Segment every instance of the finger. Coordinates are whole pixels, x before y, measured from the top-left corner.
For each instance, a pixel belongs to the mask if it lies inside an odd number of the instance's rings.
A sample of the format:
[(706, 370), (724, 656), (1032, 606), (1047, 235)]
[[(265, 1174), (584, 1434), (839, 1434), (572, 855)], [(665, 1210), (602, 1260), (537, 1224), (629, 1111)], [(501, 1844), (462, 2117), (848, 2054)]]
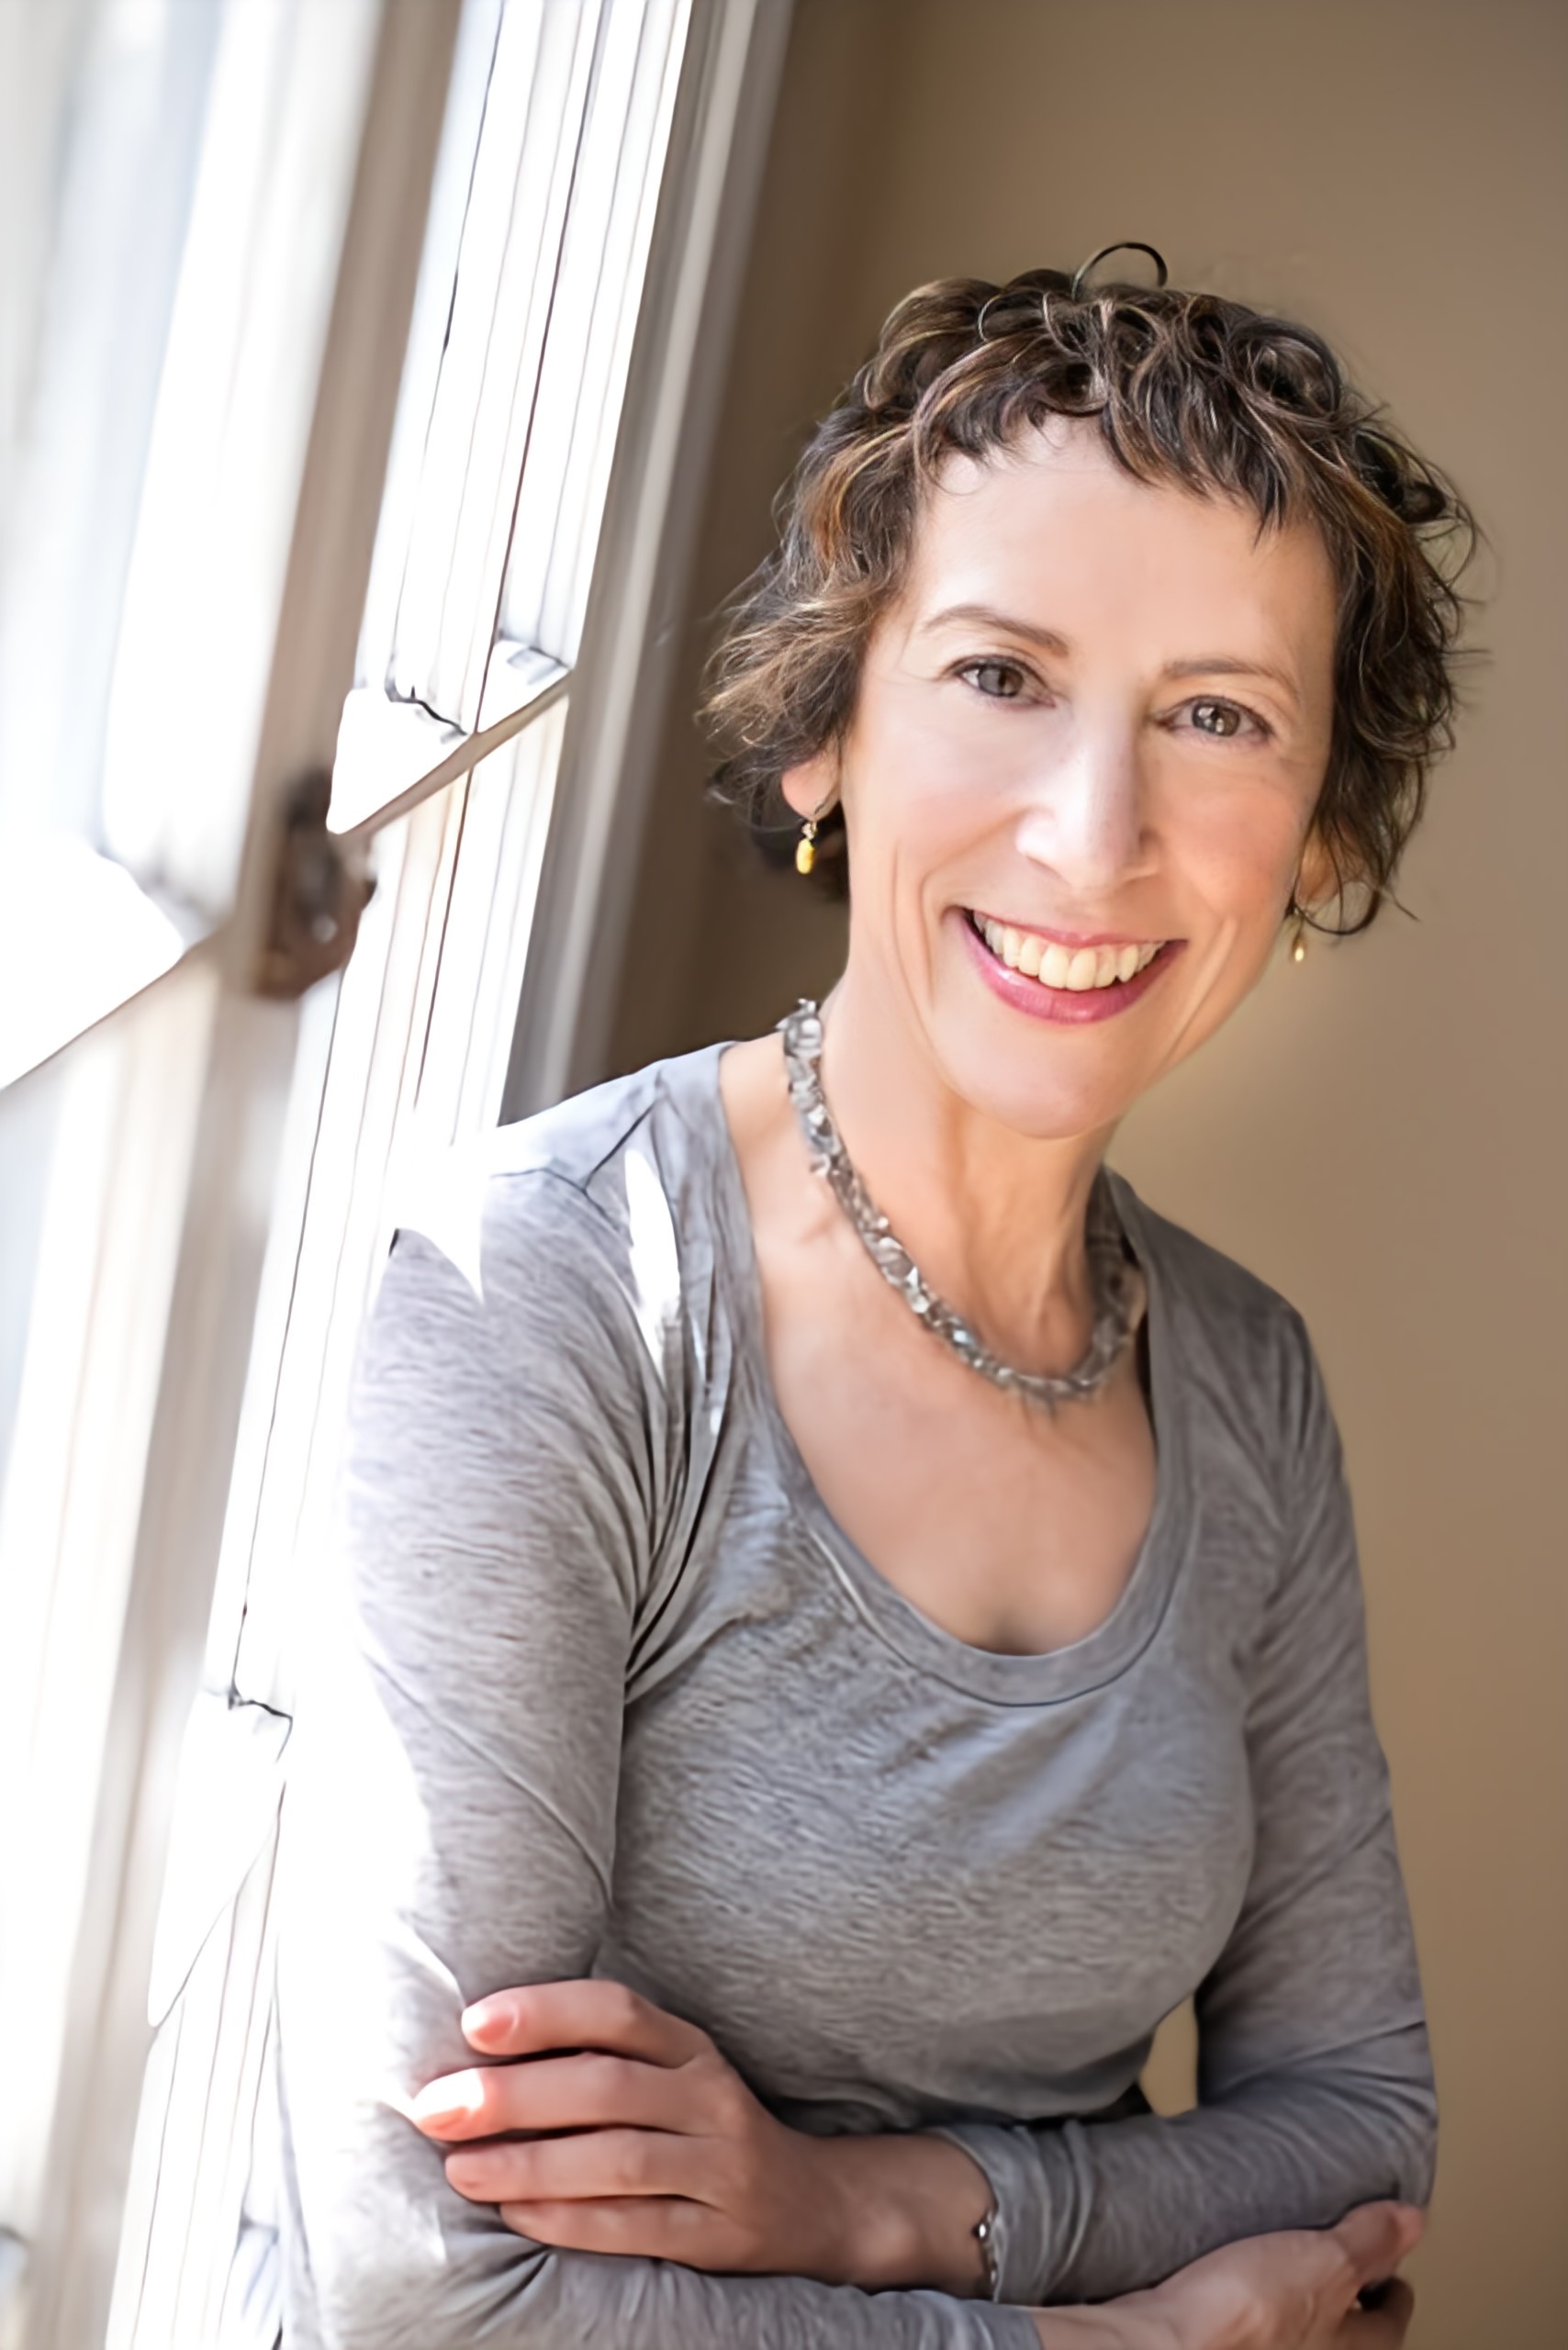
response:
[(684, 2197), (700, 2202), (714, 2185), (710, 2168), (691, 2140), (659, 2132), (618, 2129), (586, 2132), (566, 2136), (462, 2147), (446, 2159), (447, 2181), (467, 2199), (498, 2204), (526, 2201), (595, 2201), (653, 2197)]
[(455, 2139), (476, 2134), (487, 2134), (504, 2125), (490, 2119), (495, 2094), (487, 2077), (489, 2068), (471, 2068), (431, 2081), (403, 2106), (402, 2110), (416, 2126), (432, 2136)]
[(1363, 2289), (1362, 2307), (1366, 2311), (1385, 2316), (1398, 2323), (1406, 2328), (1415, 2310), (1415, 2294), (1407, 2281), (1398, 2277)]
[(462, 2026), (469, 2043), (487, 2053), (513, 2056), (588, 2048), (605, 2050), (665, 2065), (681, 2065), (711, 2044), (700, 2029), (666, 2013), (625, 1986), (613, 1982), (582, 1979), (510, 1988), (476, 2002), (463, 2012)]
[(499, 2135), (513, 2131), (557, 2131), (623, 2126), (675, 2130), (698, 2123), (682, 2071), (590, 2051), (575, 2055), (473, 2067), (432, 2081), (409, 2104), (408, 2115), (426, 2134), (451, 2143)]
[(1330, 2232), (1361, 2284), (1376, 2283), (1393, 2275), (1418, 2241), (1424, 2226), (1424, 2215), (1414, 2208), (1391, 2201), (1363, 2206), (1351, 2212)]
[(689, 2267), (714, 2269), (726, 2266), (726, 2240), (708, 2211), (676, 2198), (644, 2198), (504, 2203), (499, 2217), (512, 2232), (557, 2249), (677, 2261)]
[(1406, 2340), (1415, 2306), (1414, 2295), (1404, 2281), (1396, 2279), (1378, 2288), (1378, 2300), (1374, 2308), (1358, 2310), (1347, 2320), (1336, 2343), (1336, 2350), (1400, 2350)]

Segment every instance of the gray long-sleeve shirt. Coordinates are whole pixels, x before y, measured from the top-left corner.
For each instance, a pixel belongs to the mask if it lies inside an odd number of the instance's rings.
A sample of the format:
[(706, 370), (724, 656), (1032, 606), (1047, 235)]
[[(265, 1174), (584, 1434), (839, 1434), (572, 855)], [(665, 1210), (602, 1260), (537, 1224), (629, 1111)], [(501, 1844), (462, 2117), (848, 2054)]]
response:
[[(946, 2129), (979, 2158), (999, 2199), (1004, 2302), (1110, 2297), (1242, 2234), (1330, 2222), (1361, 2199), (1429, 2191), (1435, 2107), (1383, 1764), (1369, 1717), (1357, 1560), (1335, 1431), (1303, 1326), (1279, 1297), (1116, 1186), (1118, 1207), (1146, 1275), (1158, 1493), (1148, 1536), (1124, 1595), (1099, 1630), (1060, 1652), (1019, 1657), (969, 1649), (913, 1609), (845, 1538), (812, 1486), (770, 1392), (746, 1208), (709, 1051), (654, 1067), (492, 1138), (484, 1160), (453, 1162), (396, 1238), (361, 1353), (342, 1506), (345, 1605), (302, 1711), (284, 1838), (278, 1996), (286, 2153), (286, 2341), (315, 2350), (1029, 2350), (1036, 2336), (1020, 2309), (540, 2249), (457, 2196), (398, 2105), (428, 2078), (473, 2060), (457, 2025), (462, 2004), (512, 1983), (607, 1974), (702, 2025), (775, 2111), (809, 2131)], [(1202, 2104), (1191, 2115), (1089, 2120), (1133, 2089), (1159, 2018), (1196, 1991)]]

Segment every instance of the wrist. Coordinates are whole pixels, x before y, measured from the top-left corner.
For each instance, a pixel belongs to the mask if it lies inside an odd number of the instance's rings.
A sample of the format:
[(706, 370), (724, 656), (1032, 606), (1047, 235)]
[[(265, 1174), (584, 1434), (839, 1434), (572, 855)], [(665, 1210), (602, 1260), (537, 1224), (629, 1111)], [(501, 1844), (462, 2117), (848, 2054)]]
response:
[(1058, 2309), (1031, 2311), (1043, 2350), (1125, 2350), (1121, 2340), (1103, 2321), (1103, 2312), (1092, 2310)]
[(1177, 2335), (1162, 2320), (1158, 2296), (1148, 2292), (1135, 2292), (1105, 2304), (1031, 2311), (1044, 2350), (1177, 2350)]
[(1147, 2325), (1140, 2305), (1144, 2297), (1137, 2295), (1103, 2306), (1038, 2310), (1031, 2311), (1043, 2350), (1169, 2350), (1168, 2339)]
[(835, 2263), (846, 2280), (867, 2290), (930, 2288), (964, 2299), (984, 2293), (985, 2264), (976, 2228), (992, 2206), (990, 2184), (971, 2156), (950, 2141), (920, 2133), (822, 2141), (825, 2177), (842, 2234)]

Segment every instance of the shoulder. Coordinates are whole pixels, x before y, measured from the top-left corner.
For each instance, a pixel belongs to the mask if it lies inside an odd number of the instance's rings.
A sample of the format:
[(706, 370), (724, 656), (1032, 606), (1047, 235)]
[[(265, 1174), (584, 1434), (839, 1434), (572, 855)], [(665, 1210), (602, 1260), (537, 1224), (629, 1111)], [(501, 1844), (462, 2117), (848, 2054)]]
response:
[(1327, 1409), (1315, 1351), (1302, 1315), (1289, 1300), (1242, 1264), (1147, 1205), (1121, 1176), (1114, 1177), (1115, 1193), (1129, 1237), (1151, 1282), (1151, 1311), (1163, 1314), (1174, 1364), (1184, 1391), (1233, 1435), (1286, 1472), (1318, 1433)]
[(389, 1193), (394, 1250), (383, 1278), (380, 1312), (388, 1292), (439, 1287), (467, 1295), (472, 1310), (487, 1319), (619, 1320), (628, 1311), (655, 1356), (658, 1333), (678, 1319), (685, 1287), (710, 1263), (723, 1117), (716, 1083), (716, 1048), (655, 1064), (578, 1094), (543, 1113), (443, 1150), (411, 1153), (396, 1171)]

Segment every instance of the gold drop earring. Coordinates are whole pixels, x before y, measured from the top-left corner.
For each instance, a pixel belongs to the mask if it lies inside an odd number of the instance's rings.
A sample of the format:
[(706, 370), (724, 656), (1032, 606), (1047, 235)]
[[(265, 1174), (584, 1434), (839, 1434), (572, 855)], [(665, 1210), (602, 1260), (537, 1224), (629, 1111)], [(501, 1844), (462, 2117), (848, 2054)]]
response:
[(1293, 890), (1286, 911), (1286, 921), (1294, 921), (1294, 928), (1290, 952), (1293, 963), (1298, 966), (1305, 962), (1307, 952), (1306, 932), (1308, 924), (1305, 911), (1299, 904)]
[(795, 850), (795, 865), (798, 874), (803, 877), (811, 876), (816, 863), (820, 825), (836, 802), (832, 791), (812, 814), (802, 822), (801, 834)]

